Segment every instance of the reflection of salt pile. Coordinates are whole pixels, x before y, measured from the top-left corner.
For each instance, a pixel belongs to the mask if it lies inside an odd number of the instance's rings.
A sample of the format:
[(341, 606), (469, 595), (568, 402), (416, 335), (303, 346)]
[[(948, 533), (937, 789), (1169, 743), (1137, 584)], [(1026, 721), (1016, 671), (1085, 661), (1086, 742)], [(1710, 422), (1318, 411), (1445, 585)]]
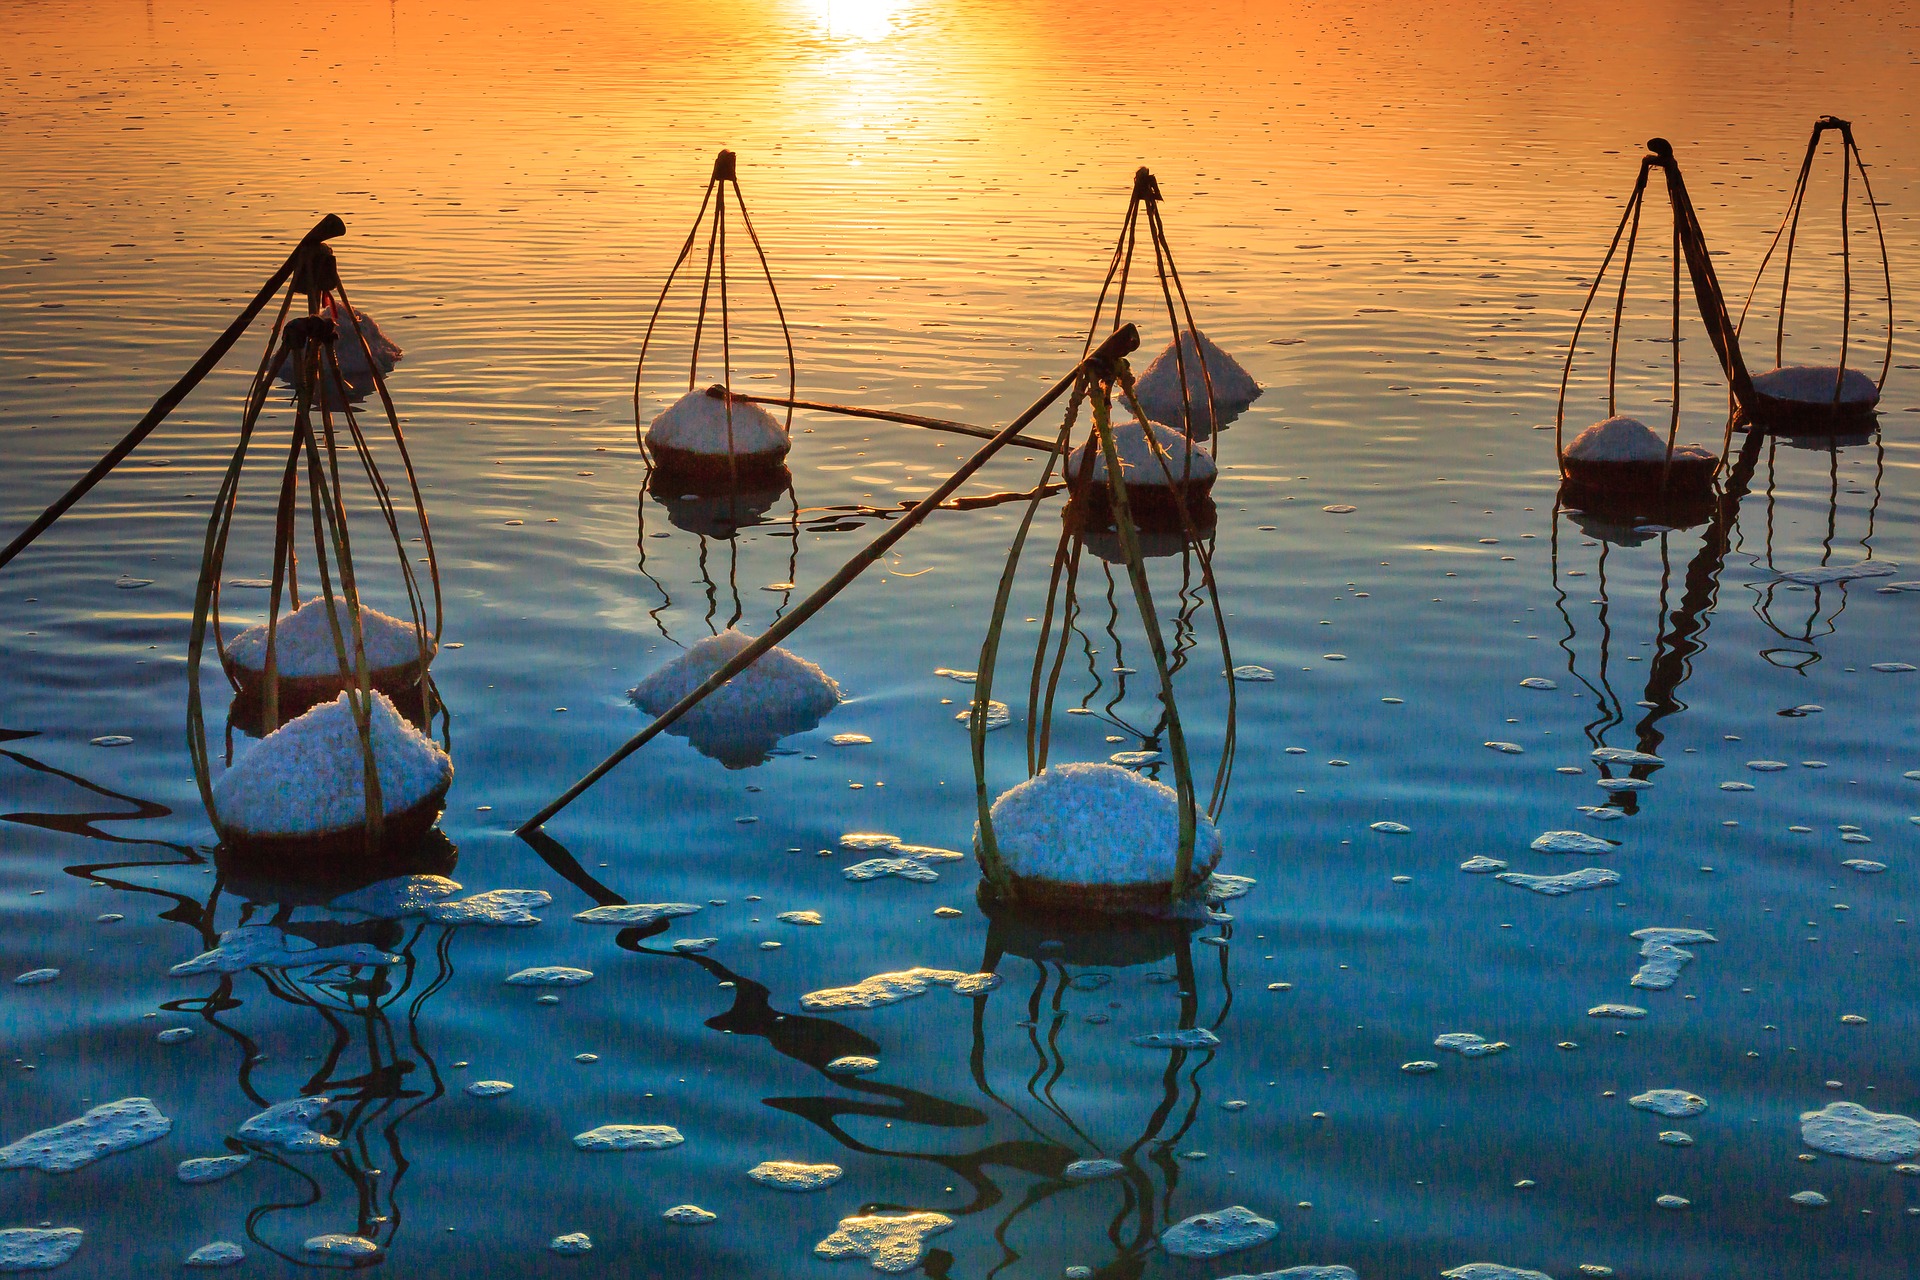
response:
[[(344, 689), (353, 677), (342, 677), (327, 600), (317, 595), (278, 621), (274, 633), (274, 660), (283, 698), (308, 705)], [(418, 681), (422, 653), (419, 634), (414, 625), (364, 605), (359, 609), (362, 642), (372, 684), (393, 695)], [(245, 697), (260, 695), (266, 662), (267, 628), (264, 622), (242, 630), (227, 645), (222, 661)], [(335, 610), (350, 669), (354, 647), (353, 627), (343, 603)], [(430, 643), (425, 651), (429, 660), (435, 651)]]
[[(1185, 330), (1180, 337), (1178, 357), (1172, 342), (1153, 360), (1135, 386), (1141, 405), (1153, 420), (1181, 423), (1181, 374), (1184, 367), (1187, 404), (1194, 433), (1204, 439), (1212, 425), (1225, 426), (1261, 394), (1262, 388), (1235, 359), (1202, 333), (1198, 335), (1199, 351), (1195, 351), (1195, 330)], [(1216, 422), (1209, 422), (1206, 389), (1210, 380)], [(1204, 376), (1201, 367), (1201, 355), (1205, 361)]]
[(1836, 381), (1838, 385), (1837, 409), (1843, 414), (1861, 414), (1872, 410), (1879, 402), (1880, 392), (1874, 381), (1861, 371), (1849, 368), (1842, 374), (1837, 366), (1784, 366), (1753, 376), (1752, 383), (1763, 410), (1789, 413), (1831, 409), (1836, 406)]
[[(1179, 801), (1174, 789), (1112, 764), (1073, 763), (1052, 766), (999, 796), (990, 812), (996, 846), (1024, 904), (1097, 910), (1134, 910), (1163, 905), (1169, 900), (1179, 841)], [(1203, 880), (1223, 853), (1219, 832), (1203, 812), (1197, 818), (1191, 875)]]
[[(1568, 446), (1563, 457), (1568, 477), (1599, 490), (1659, 490), (1667, 463), (1667, 443), (1640, 420), (1618, 415), (1586, 428)], [(1699, 488), (1710, 482), (1717, 465), (1717, 456), (1699, 445), (1674, 445), (1668, 487)]]
[[(221, 837), (230, 843), (309, 841), (362, 831), (367, 820), (363, 746), (346, 693), (290, 721), (246, 751), (213, 785), (214, 808)], [(376, 691), (371, 698), (371, 738), (389, 844), (420, 836), (432, 825), (452, 778), (452, 763), (440, 747), (401, 717), (387, 696)]]
[[(696, 749), (733, 769), (759, 764), (782, 737), (811, 729), (839, 702), (839, 685), (818, 667), (777, 645), (676, 721), (668, 731), (688, 738)], [(696, 643), (692, 648), (640, 682), (629, 694), (633, 701), (651, 716), (663, 714), (753, 641), (735, 628)]]
[[(779, 469), (791, 444), (780, 422), (758, 405), (711, 394), (705, 391), (689, 391), (653, 420), (646, 433), (646, 445), (657, 465), (668, 470), (700, 478), (726, 479), (733, 472), (745, 476), (759, 476)], [(727, 459), (732, 452), (732, 468)]]

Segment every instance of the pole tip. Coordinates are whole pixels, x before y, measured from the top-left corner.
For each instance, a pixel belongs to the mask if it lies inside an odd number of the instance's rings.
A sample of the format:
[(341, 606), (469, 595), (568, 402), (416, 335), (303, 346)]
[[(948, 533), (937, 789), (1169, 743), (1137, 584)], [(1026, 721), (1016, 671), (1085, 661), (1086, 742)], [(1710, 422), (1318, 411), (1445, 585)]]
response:
[(1104, 365), (1111, 368), (1116, 361), (1138, 350), (1140, 340), (1138, 328), (1130, 321), (1115, 330), (1089, 357), (1089, 362)]
[(346, 227), (343, 221), (338, 215), (329, 213), (322, 218), (310, 231), (305, 238), (308, 242), (320, 242), (340, 237), (346, 233)]
[(1666, 139), (1659, 137), (1648, 139), (1647, 148), (1652, 154), (1663, 162), (1670, 161), (1674, 158), (1672, 144)]
[(1159, 202), (1162, 197), (1155, 177), (1145, 165), (1136, 170), (1131, 198), (1135, 201)]
[(730, 150), (721, 150), (715, 160), (710, 181), (736, 181), (736, 154)]

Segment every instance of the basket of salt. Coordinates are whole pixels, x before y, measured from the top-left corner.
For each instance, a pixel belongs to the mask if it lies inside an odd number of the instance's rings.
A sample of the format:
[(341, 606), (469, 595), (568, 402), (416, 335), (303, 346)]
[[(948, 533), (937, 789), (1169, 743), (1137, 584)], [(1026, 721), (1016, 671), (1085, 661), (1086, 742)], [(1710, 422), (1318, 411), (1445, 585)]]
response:
[[(990, 812), (997, 852), (1020, 902), (1028, 906), (1123, 914), (1164, 909), (1173, 898), (1180, 829), (1179, 798), (1174, 788), (1108, 763), (1070, 763), (1050, 766), (997, 797)], [(1222, 845), (1214, 823), (1203, 813), (1197, 816), (1191, 878), (1202, 883), (1221, 859)], [(977, 824), (974, 847), (981, 848)]]
[(729, 486), (735, 483), (752, 486), (772, 486), (786, 477), (785, 462), (791, 443), (786, 429), (779, 420), (758, 405), (730, 395), (726, 388), (717, 384), (702, 392), (689, 391), (650, 422), (644, 442), (664, 485)]
[[(1181, 503), (1187, 504), (1189, 517), (1198, 523), (1196, 508), (1210, 492), (1218, 472), (1207, 446), (1160, 422), (1151, 422), (1151, 432), (1137, 419), (1113, 423), (1112, 436), (1134, 521), (1143, 528), (1181, 528)], [(1085, 504), (1092, 515), (1111, 510), (1107, 460), (1097, 436), (1091, 435), (1071, 456), (1065, 471), (1073, 501)]]
[[(686, 737), (696, 749), (732, 769), (761, 764), (782, 737), (812, 729), (840, 702), (840, 686), (819, 667), (776, 645), (673, 723), (668, 732)], [(752, 638), (734, 628), (704, 639), (641, 681), (628, 695), (637, 706), (650, 715), (662, 715), (752, 642)]]
[(1783, 366), (1752, 377), (1754, 418), (1765, 427), (1784, 431), (1809, 430), (1842, 431), (1869, 423), (1880, 400), (1880, 388), (1864, 371), (1828, 366)]
[[(272, 634), (280, 713), (287, 717), (332, 700), (356, 679), (350, 668), (343, 673), (335, 645), (334, 623), (329, 619), (327, 601), (317, 595), (278, 620)], [(436, 650), (414, 625), (362, 604), (359, 612), (363, 647), (371, 686), (395, 699), (406, 700), (405, 694), (416, 689)], [(227, 642), (221, 654), (222, 664), (243, 702), (258, 703), (263, 699), (269, 628), (263, 622), (244, 629)], [(338, 620), (343, 640), (351, 652), (353, 633), (345, 618)]]
[[(1206, 440), (1214, 428), (1225, 426), (1242, 413), (1264, 390), (1233, 357), (1203, 334), (1190, 329), (1182, 333), (1177, 350), (1173, 341), (1153, 360), (1136, 383), (1136, 394), (1151, 420), (1172, 423), (1188, 422), (1195, 439)], [(1211, 388), (1212, 409), (1209, 414), (1207, 390)]]
[(1605, 493), (1646, 495), (1666, 492), (1697, 492), (1710, 488), (1720, 460), (1716, 454), (1697, 444), (1676, 445), (1669, 460), (1667, 443), (1642, 422), (1628, 416), (1614, 416), (1580, 431), (1564, 452), (1562, 464), (1567, 479), (1581, 486)]
[[(210, 814), (223, 843), (247, 857), (286, 861), (326, 859), (368, 853), (370, 793), (376, 800), (381, 820), (378, 850), (404, 850), (420, 842), (438, 819), (454, 772), (450, 758), (442, 748), (405, 719), (387, 696), (376, 691), (369, 696), (365, 737), (348, 692), (285, 723), (244, 752), (212, 783)], [(369, 785), (369, 759), (376, 779)]]

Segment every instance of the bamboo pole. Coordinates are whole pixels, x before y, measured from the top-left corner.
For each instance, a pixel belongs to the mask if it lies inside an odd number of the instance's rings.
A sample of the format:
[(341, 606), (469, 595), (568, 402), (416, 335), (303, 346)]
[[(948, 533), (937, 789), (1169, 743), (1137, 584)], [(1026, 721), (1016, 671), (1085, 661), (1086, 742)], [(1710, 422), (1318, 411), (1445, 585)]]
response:
[[(740, 392), (728, 393), (733, 401), (832, 413), (843, 416), (891, 422), (987, 440), (994, 439), (998, 433), (996, 429), (950, 420), (892, 411), (788, 398), (758, 396)], [(1044, 440), (1036, 436), (1018, 435), (1008, 442), (1041, 452), (1063, 452), (1057, 442)]]
[(763, 655), (820, 610), (919, 523), (1078, 380), (1089, 367), (1106, 367), (1138, 348), (1139, 333), (1131, 324), (1118, 329), (1098, 350), (1080, 362), (932, 492), (848, 562), (808, 598), (713, 673), (706, 680), (519, 827), (515, 833), (523, 837), (542, 826), (626, 758)]

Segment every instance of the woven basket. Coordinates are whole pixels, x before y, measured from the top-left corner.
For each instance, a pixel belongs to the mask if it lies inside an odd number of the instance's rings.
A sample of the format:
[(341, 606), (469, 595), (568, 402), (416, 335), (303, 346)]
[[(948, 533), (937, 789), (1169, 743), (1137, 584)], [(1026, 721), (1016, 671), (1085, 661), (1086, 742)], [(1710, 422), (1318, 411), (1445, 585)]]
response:
[(653, 460), (656, 474), (672, 484), (684, 484), (689, 491), (730, 486), (736, 479), (742, 485), (779, 485), (784, 478), (785, 460), (791, 446), (783, 445), (774, 450), (733, 454), (730, 467), (728, 455), (700, 453), (649, 442), (647, 448)]
[[(223, 845), (237, 858), (256, 864), (276, 863), (286, 868), (308, 863), (321, 865), (361, 857), (368, 853), (363, 825), (329, 832), (298, 835), (261, 835), (215, 824)], [(419, 844), (433, 828), (442, 813), (450, 780), (413, 805), (385, 816), (381, 842), (373, 852), (377, 857), (398, 856)]]

